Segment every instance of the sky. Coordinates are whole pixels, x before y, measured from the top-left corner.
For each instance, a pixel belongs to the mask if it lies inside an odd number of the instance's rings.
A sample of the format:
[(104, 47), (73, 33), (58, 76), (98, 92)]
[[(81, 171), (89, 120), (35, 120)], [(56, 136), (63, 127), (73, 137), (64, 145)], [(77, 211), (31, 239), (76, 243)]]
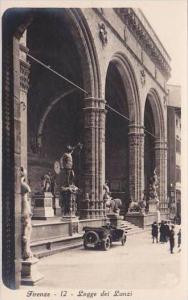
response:
[(187, 36), (186, 32), (187, 28), (186, 18), (187, 10), (185, 6), (185, 1), (171, 1), (158, 1), (156, 4), (156, 1), (152, 1), (154, 5), (146, 5), (141, 8), (144, 14), (149, 22), (156, 33), (159, 39), (167, 51), (171, 58), (171, 66), (172, 70), (171, 73), (171, 77), (168, 83), (173, 84), (181, 85), (184, 76), (186, 63), (186, 43)]

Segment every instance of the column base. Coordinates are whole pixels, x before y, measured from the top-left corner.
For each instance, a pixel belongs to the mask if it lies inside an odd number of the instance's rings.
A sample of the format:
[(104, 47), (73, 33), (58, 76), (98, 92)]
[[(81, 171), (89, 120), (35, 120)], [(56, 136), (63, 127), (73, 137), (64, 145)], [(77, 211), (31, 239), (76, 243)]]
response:
[(37, 263), (40, 261), (36, 258), (34, 257), (30, 258), (31, 259), (21, 261), (22, 265), (21, 276), (21, 284), (24, 285), (28, 285), (32, 286), (37, 284), (38, 282), (44, 278), (44, 277), (39, 271), (38, 273), (37, 267)]
[(157, 222), (158, 221), (158, 217), (157, 212), (145, 214), (137, 212), (130, 212), (126, 214), (125, 219), (127, 221), (133, 224), (142, 228), (149, 226), (155, 221)]
[(63, 215), (62, 220), (69, 223), (69, 235), (72, 236), (75, 234), (78, 234), (79, 230), (79, 220), (77, 216), (64, 216)]

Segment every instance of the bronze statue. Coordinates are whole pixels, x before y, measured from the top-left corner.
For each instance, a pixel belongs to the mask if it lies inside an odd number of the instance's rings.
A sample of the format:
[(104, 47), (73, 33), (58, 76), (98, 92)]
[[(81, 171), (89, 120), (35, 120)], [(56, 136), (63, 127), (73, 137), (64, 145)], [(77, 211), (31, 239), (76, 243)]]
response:
[(83, 145), (80, 143), (79, 143), (74, 147), (73, 147), (69, 145), (66, 147), (66, 151), (61, 158), (60, 161), (61, 168), (64, 172), (65, 177), (64, 186), (68, 186), (73, 185), (74, 176), (75, 176), (73, 168), (73, 160), (72, 155), (74, 150), (78, 148), (80, 150), (82, 149)]

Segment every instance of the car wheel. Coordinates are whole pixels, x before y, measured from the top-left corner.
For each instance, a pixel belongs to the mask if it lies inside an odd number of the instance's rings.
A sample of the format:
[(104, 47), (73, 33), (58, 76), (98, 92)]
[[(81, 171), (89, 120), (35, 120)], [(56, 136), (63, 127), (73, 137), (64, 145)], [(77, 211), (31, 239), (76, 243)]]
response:
[(86, 249), (91, 248), (87, 245), (91, 245), (96, 246), (99, 240), (99, 237), (97, 233), (93, 231), (89, 231), (85, 234), (84, 239), (84, 248)]
[(108, 250), (110, 249), (111, 243), (111, 242), (109, 237), (107, 237), (103, 242), (103, 250), (107, 251)]

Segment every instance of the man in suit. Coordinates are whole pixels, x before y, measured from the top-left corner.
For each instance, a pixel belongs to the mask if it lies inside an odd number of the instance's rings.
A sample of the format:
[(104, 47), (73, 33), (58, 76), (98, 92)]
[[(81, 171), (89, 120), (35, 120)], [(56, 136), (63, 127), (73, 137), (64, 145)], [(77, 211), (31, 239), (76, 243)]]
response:
[(170, 249), (170, 253), (173, 254), (173, 250), (175, 245), (175, 236), (174, 225), (172, 225), (170, 230), (169, 233), (169, 237)]
[(158, 227), (157, 222), (154, 222), (152, 225), (152, 232), (153, 244), (156, 239), (156, 243), (158, 243)]

